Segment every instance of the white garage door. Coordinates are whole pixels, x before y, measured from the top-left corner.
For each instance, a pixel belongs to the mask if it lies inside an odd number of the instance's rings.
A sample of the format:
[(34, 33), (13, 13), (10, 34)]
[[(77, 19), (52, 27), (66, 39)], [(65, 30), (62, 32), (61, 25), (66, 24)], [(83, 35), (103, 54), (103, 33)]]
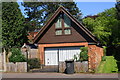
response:
[(58, 53), (57, 55), (58, 49), (56, 48), (46, 48), (45, 51), (45, 65), (58, 65)]
[(71, 59), (74, 59), (74, 55), (76, 55), (80, 53), (80, 47), (66, 47), (64, 48), (46, 48), (45, 51), (45, 65), (58, 65), (58, 61), (63, 61)]

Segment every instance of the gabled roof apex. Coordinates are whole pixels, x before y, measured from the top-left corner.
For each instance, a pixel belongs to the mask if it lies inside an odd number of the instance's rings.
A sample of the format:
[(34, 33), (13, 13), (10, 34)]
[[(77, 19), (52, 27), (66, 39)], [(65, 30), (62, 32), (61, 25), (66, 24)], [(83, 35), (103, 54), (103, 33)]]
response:
[(88, 36), (96, 42), (97, 42), (95, 36), (86, 28), (75, 18), (61, 5), (54, 13), (52, 16), (41, 29), (35, 37), (34, 39), (34, 43), (35, 43), (39, 40), (38, 39), (40, 36), (44, 31), (56, 17), (61, 11), (65, 14), (74, 22), (85, 32)]

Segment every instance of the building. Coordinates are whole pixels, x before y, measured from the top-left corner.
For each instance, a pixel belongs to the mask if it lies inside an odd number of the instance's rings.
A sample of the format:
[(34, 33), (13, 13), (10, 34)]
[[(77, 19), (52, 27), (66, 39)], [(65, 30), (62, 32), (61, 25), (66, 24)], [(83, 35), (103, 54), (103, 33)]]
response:
[(64, 61), (69, 59), (73, 59), (74, 55), (79, 54), (80, 52), (80, 47), (88, 47), (88, 57), (89, 55), (88, 61), (88, 65), (89, 69), (95, 69), (99, 64), (103, 55), (103, 48), (102, 48), (97, 45), (98, 43), (98, 42), (94, 35), (87, 29), (76, 19), (63, 7), (59, 7), (55, 12), (51, 18), (48, 21), (41, 29), (35, 37), (33, 42), (37, 44), (38, 44), (38, 52), (41, 64), (45, 65), (46, 66), (59, 65), (60, 60), (61, 61)]

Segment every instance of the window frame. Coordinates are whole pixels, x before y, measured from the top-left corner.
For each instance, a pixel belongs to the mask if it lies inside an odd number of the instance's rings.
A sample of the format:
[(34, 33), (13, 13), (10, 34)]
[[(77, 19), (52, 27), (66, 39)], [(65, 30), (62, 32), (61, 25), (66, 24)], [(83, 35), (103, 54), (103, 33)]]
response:
[[(60, 28), (56, 28), (57, 21), (56, 19), (55, 26), (55, 36), (61, 36), (72, 35), (72, 29), (71, 26), (72, 28), (71, 24), (72, 25), (71, 21), (72, 22), (70, 18), (69, 17), (70, 21), (70, 24), (71, 22), (70, 27), (65, 27), (64, 22), (65, 22), (64, 19), (64, 15), (68, 16), (66, 14), (62, 13), (58, 16), (61, 16), (62, 20), (61, 18), (62, 21), (61, 22), (62, 27)], [(56, 35), (56, 31), (58, 30), (62, 30), (62, 34), (60, 35)], [(65, 34), (65, 29), (70, 29), (71, 33), (69, 34)]]

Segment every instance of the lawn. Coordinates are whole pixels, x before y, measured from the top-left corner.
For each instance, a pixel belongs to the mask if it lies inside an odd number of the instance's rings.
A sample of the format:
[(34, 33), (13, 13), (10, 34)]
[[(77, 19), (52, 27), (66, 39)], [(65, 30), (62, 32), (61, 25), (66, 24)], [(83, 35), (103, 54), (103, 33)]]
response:
[(96, 69), (96, 73), (114, 73), (118, 72), (118, 68), (116, 62), (117, 62), (114, 58), (113, 56), (106, 56), (106, 61), (101, 61), (101, 62), (97, 70)]

